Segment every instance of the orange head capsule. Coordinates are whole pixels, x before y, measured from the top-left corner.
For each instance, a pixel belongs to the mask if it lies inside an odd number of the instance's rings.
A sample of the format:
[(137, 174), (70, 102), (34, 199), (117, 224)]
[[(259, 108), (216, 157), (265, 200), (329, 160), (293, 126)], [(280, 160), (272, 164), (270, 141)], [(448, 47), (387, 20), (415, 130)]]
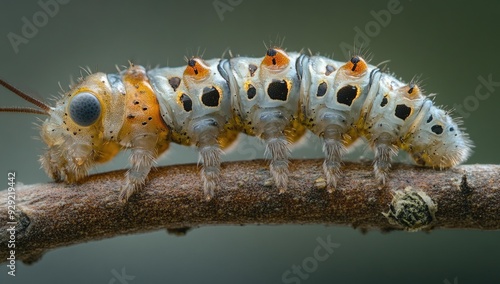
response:
[(188, 60), (186, 68), (183, 75), (186, 77), (188, 77), (192, 78), (196, 80), (203, 80), (209, 77), (210, 75), (210, 69), (201, 58), (192, 58)]
[(278, 48), (271, 48), (267, 50), (266, 55), (263, 60), (261, 64), (261, 66), (274, 70), (280, 70), (288, 66), (290, 59), (286, 53), (282, 50)]

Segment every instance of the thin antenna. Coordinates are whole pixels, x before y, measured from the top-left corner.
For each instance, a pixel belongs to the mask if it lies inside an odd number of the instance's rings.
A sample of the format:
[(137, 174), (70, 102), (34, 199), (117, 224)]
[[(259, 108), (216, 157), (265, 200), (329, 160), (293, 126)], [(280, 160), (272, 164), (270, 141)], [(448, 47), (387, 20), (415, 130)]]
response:
[(12, 107), (10, 108), (0, 108), (0, 112), (11, 112), (22, 113), (26, 113), (39, 114), (48, 115), (48, 113), (42, 110), (26, 107), (27, 108), (21, 107)]
[[(23, 99), (37, 106), (43, 110), (45, 111), (43, 113), (42, 111), (36, 112), (32, 112), (37, 110), (29, 108), (4, 108), (0, 109), (3, 111), (14, 112), (22, 112), (33, 113), (48, 114), (51, 109), (49, 106), (42, 102), (24, 93), (15, 87), (5, 81), (1, 79), (0, 80), (0, 85), (1, 85)], [(19, 111), (14, 111), (14, 110), (18, 110)]]

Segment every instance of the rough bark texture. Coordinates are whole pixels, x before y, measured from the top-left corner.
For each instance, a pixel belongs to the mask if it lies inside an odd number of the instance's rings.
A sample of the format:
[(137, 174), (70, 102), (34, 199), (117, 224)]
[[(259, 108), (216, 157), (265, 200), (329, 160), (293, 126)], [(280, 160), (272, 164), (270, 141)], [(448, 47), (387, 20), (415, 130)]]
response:
[[(145, 188), (124, 204), (118, 201), (119, 188), (125, 171), (110, 172), (91, 176), (80, 185), (67, 185), (63, 183), (50, 183), (16, 187), (15, 259), (29, 263), (34, 262), (48, 250), (58, 247), (121, 235), (170, 228), (172, 232), (182, 232), (182, 228), (211, 225), (270, 224), (329, 224), (348, 225), (364, 229), (377, 228), (385, 231), (401, 229), (464, 228), (487, 230), (498, 230), (500, 226), (500, 165), (465, 165), (444, 171), (440, 171), (407, 165), (394, 165), (388, 183), (384, 188), (374, 180), (371, 163), (346, 163), (337, 189), (330, 194), (324, 187), (322, 160), (295, 160), (290, 163), (290, 179), (288, 192), (278, 195), (278, 190), (266, 182), (270, 177), (267, 161), (260, 160), (226, 163), (222, 167), (222, 186), (211, 201), (205, 201), (198, 167), (194, 165), (181, 165), (159, 168), (153, 171)], [(0, 259), (5, 262), (10, 249), (6, 249), (10, 238), (6, 190), (0, 194), (0, 248)]]

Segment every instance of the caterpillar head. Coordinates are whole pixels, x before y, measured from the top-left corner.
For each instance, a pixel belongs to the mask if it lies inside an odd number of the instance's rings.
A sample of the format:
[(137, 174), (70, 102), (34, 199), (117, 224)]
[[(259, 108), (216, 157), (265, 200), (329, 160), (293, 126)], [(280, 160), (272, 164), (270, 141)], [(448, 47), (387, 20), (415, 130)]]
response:
[(415, 124), (405, 140), (409, 145), (408, 151), (417, 164), (425, 166), (430, 166), (440, 168), (446, 168), (454, 166), (463, 162), (470, 156), (473, 145), (467, 134), (460, 129), (459, 124), (446, 112), (432, 105), (431, 101), (427, 100), (421, 110), (419, 116), (416, 120)]
[(41, 137), (49, 149), (41, 157), (42, 166), (50, 177), (56, 180), (76, 181), (87, 175), (88, 168), (94, 163), (108, 160), (118, 152), (119, 148), (111, 143), (105, 143), (105, 115), (109, 110), (109, 104), (111, 89), (105, 74), (97, 73), (88, 76), (70, 90), (64, 94), (55, 107), (51, 107), (42, 102), (32, 98), (11, 86), (5, 82), (1, 81), (2, 85), (11, 90), (21, 97), (38, 106), (41, 110), (26, 108), (3, 109), (4, 111), (27, 112), (48, 115), (48, 117), (41, 126)]

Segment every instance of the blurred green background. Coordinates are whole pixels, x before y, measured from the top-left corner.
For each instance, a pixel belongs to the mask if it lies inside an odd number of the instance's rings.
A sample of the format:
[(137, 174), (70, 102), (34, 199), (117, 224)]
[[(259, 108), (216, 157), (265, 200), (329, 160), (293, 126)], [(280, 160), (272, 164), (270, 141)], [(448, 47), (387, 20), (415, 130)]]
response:
[[(195, 1), (72, 1), (44, 19), (42, 6), (35, 1), (0, 1), (0, 77), (46, 101), (59, 91), (58, 81), (65, 87), (80, 74), (79, 66), (88, 66), (94, 71), (115, 72), (115, 65), (128, 65), (128, 61), (148, 66), (179, 66), (185, 64), (184, 57), (203, 53), (205, 58), (219, 57), (229, 48), (235, 55), (262, 56), (265, 52), (265, 44), (285, 38), (283, 46), (292, 51), (306, 49), (341, 60), (348, 59), (341, 46), (362, 45), (373, 56), (372, 65), (387, 60), (390, 70), (408, 82), (415, 76), (422, 77), (426, 93), (437, 93), (436, 104), (462, 108), (465, 124), (476, 147), (468, 163), (500, 163), (498, 113), (500, 89), (493, 90), (488, 98), (478, 99), (475, 94), (479, 76), (500, 82), (499, 24), (500, 3), (492, 1), (457, 2), (453, 1), (264, 1), (237, 0)], [(397, 232), (386, 234), (374, 231), (364, 235), (353, 228), (317, 225), (285, 226), (224, 226), (195, 229), (183, 237), (170, 236), (164, 231), (120, 237), (62, 248), (50, 252), (32, 266), (18, 265), (16, 278), (8, 276), (6, 266), (0, 267), (0, 283), (123, 283), (115, 275), (125, 269), (127, 275), (136, 277), (126, 283), (281, 283), (284, 273), (313, 255), (319, 238), (326, 240), (328, 236), (341, 246), (299, 283), (500, 283), (500, 232), (489, 232), (458, 230), (438, 230), (431, 233), (411, 233)], [(38, 121), (34, 115), (0, 113), (0, 173), (7, 184), (7, 171), (16, 170), (18, 182), (29, 184), (50, 181), (39, 167), (38, 157), (43, 151), (44, 143), (31, 138), (39, 135), (32, 123)], [(244, 138), (236, 150), (226, 156), (225, 160), (243, 160), (263, 157), (263, 146), (254, 138)], [(197, 162), (195, 149), (173, 145), (171, 151), (159, 161), (160, 165)], [(15, 49), (8, 38), (10, 32), (23, 37), (23, 16), (30, 22), (36, 21), (41, 27)], [(307, 146), (300, 147), (293, 152), (295, 158), (322, 157), (321, 146), (316, 138)], [(0, 92), (1, 106), (29, 106), (2, 88)], [(97, 171), (126, 168), (126, 158), (123, 154)], [(369, 153), (362, 148), (348, 157), (354, 160)]]

